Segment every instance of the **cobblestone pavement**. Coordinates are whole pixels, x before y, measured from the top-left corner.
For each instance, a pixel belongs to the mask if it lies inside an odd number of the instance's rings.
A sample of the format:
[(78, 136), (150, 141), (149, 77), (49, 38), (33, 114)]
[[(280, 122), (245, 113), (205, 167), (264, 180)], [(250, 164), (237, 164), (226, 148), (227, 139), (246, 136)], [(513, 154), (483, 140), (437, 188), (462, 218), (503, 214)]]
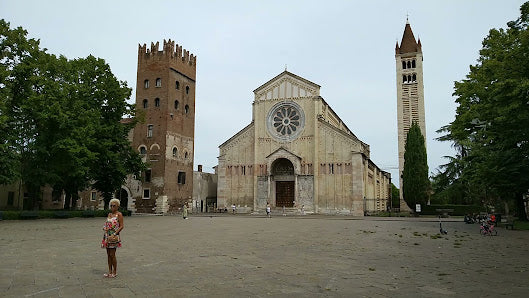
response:
[(484, 297), (491, 296), (525, 297), (529, 291), (529, 232), (500, 229), (497, 237), (479, 236), (479, 225), (465, 225), (461, 219), (442, 222), (449, 234), (438, 239), (439, 223), (435, 218), (367, 218), (310, 216), (278, 216), (270, 219), (260, 216), (223, 215), (214, 217), (202, 216), (184, 220), (178, 216), (134, 216), (125, 218), (125, 228), (122, 233), (123, 247), (117, 250), (118, 275), (115, 279), (102, 278), (107, 269), (105, 250), (99, 247), (102, 235), (103, 218), (80, 219), (53, 219), (0, 222), (0, 296), (11, 297), (218, 297), (389, 297)]

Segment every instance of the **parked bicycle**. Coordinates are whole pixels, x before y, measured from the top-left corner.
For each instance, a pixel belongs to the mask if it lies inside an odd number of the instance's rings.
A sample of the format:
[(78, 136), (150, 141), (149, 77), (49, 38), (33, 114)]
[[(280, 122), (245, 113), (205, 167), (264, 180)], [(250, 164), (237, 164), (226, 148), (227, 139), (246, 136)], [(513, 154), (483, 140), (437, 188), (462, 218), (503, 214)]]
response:
[(491, 223), (489, 224), (482, 222), (480, 226), (480, 234), (484, 236), (497, 236), (497, 231), (495, 228), (494, 224)]

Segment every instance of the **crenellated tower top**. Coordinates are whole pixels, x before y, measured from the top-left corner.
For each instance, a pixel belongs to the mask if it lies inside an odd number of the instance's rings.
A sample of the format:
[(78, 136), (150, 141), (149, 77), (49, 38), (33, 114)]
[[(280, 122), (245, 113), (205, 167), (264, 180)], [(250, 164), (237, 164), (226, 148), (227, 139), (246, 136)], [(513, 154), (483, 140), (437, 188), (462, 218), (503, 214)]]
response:
[(194, 79), (195, 78), (197, 57), (189, 52), (190, 51), (184, 49), (173, 41), (171, 39), (167, 40), (164, 40), (162, 50), (159, 50), (159, 42), (153, 43), (152, 41), (149, 49), (146, 44), (138, 44), (138, 67), (140, 64), (163, 63), (175, 64), (175, 68), (182, 70), (189, 76)]

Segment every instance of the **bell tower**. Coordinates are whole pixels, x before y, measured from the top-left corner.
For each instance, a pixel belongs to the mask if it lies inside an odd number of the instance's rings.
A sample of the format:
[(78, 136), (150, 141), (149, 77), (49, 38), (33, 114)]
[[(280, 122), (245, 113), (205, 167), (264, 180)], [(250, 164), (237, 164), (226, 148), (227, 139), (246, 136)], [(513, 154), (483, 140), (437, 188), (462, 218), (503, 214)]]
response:
[(138, 116), (143, 116), (143, 120), (134, 128), (132, 145), (141, 155), (148, 168), (142, 175), (140, 179), (141, 197), (135, 199), (137, 212), (144, 213), (165, 213), (169, 211), (178, 210), (184, 203), (192, 200), (193, 184), (193, 169), (194, 147), (196, 69), (196, 57), (170, 39), (163, 42), (163, 48), (159, 50), (159, 42), (151, 43), (150, 49), (144, 44), (138, 46), (138, 56), (136, 96), (136, 108)]
[[(408, 131), (414, 121), (420, 126), (422, 134), (426, 141), (424, 97), (423, 74), (423, 59), (422, 48), (420, 40), (416, 41), (410, 25), (407, 19), (400, 46), (397, 41), (395, 49), (396, 69), (397, 99), (398, 131), (399, 176), (400, 188), (400, 204), (401, 210), (408, 210), (407, 204), (403, 201), (402, 188), (402, 175), (404, 163), (404, 157), (406, 138)], [(413, 209), (416, 206), (408, 206)]]

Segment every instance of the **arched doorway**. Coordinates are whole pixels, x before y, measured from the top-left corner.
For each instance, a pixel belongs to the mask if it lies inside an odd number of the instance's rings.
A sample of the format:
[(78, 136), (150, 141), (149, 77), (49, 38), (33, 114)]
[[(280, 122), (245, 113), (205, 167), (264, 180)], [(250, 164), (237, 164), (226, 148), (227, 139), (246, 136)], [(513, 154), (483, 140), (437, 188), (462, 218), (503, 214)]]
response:
[(275, 182), (275, 202), (277, 207), (293, 207), (295, 198), (295, 184), (294, 167), (291, 161), (285, 158), (278, 158), (272, 165), (272, 175)]
[(128, 210), (128, 193), (126, 189), (122, 188), (118, 191), (117, 190), (114, 197), (120, 200), (120, 209), (127, 210)]

